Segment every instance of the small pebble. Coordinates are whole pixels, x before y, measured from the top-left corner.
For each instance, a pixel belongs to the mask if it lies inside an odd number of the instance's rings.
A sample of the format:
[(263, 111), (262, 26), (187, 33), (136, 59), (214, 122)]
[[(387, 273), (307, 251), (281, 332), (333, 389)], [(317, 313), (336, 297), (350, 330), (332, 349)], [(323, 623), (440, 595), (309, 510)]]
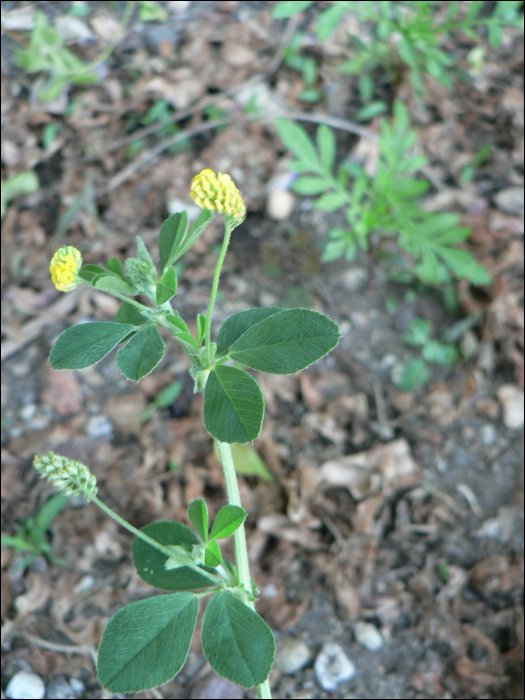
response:
[(358, 289), (364, 286), (368, 279), (368, 273), (365, 267), (351, 267), (342, 273), (339, 278), (341, 282), (348, 290), (353, 291)]
[(37, 410), (37, 406), (33, 403), (29, 403), (23, 407), (20, 411), (20, 417), (25, 421), (29, 421), (35, 414)]
[(274, 190), (268, 195), (267, 204), (267, 213), (270, 218), (276, 220), (286, 220), (291, 214), (294, 207), (294, 197), (291, 192), (283, 190)]
[(49, 423), (49, 418), (40, 414), (36, 414), (33, 419), (29, 421), (29, 427), (33, 430), (43, 430), (48, 427)]
[(354, 627), (354, 636), (357, 642), (359, 643), (367, 649), (371, 651), (375, 651), (381, 648), (384, 643), (384, 638), (375, 625), (362, 621), (357, 621)]
[(332, 642), (326, 642), (323, 646), (315, 662), (314, 667), (316, 678), (324, 690), (329, 691), (334, 690), (339, 684), (352, 678), (355, 674), (356, 670), (354, 665), (351, 660), (347, 657), (340, 645)]
[(523, 216), (524, 206), (524, 193), (522, 187), (509, 187), (498, 192), (495, 199), (498, 208), (506, 212), (506, 213), (519, 216), (519, 215)]
[(84, 692), (85, 688), (84, 683), (80, 679), (74, 678), (70, 678), (69, 683), (70, 686), (76, 696), (81, 697)]
[(33, 673), (27, 672), (19, 672), (12, 677), (7, 686), (5, 692), (6, 697), (15, 700), (41, 700), (46, 695), (46, 689), (43, 681), (40, 677)]
[(48, 687), (47, 692), (46, 698), (50, 700), (69, 700), (73, 697), (73, 692), (71, 687), (66, 680), (62, 677), (58, 677), (50, 683)]
[(112, 435), (113, 429), (111, 421), (105, 415), (98, 415), (96, 416), (92, 416), (88, 421), (85, 429), (86, 433), (90, 438), (95, 439), (101, 437), (107, 437)]
[(497, 396), (503, 411), (503, 421), (506, 427), (514, 429), (524, 426), (524, 392), (514, 385), (508, 384), (500, 387), (497, 392)]
[(497, 432), (495, 427), (492, 423), (488, 423), (483, 425), (481, 429), (481, 440), (483, 444), (489, 446), (495, 443), (497, 438)]
[(298, 639), (287, 639), (282, 645), (279, 645), (276, 657), (276, 665), (283, 674), (294, 674), (308, 664), (311, 659), (310, 651), (304, 642)]

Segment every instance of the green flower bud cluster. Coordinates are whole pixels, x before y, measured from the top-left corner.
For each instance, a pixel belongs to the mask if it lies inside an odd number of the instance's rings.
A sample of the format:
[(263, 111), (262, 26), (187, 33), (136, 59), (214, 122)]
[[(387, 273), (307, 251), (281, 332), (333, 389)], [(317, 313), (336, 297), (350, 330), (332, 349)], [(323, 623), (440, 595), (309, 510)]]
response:
[(49, 451), (49, 454), (44, 456), (36, 455), (32, 464), (39, 473), (41, 477), (46, 479), (52, 483), (56, 488), (62, 491), (67, 495), (71, 496), (82, 494), (87, 501), (91, 500), (95, 497), (97, 492), (96, 477), (92, 475), (88, 467), (80, 462)]

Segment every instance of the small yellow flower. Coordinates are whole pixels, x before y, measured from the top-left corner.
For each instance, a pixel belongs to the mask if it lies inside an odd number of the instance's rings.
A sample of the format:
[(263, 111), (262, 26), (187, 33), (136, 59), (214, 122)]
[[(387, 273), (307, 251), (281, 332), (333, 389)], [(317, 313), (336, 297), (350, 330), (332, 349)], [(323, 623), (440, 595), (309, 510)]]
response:
[(63, 246), (53, 255), (49, 269), (52, 282), (59, 291), (67, 292), (72, 290), (77, 287), (79, 283), (78, 272), (82, 264), (82, 257), (79, 251), (75, 248), (71, 246)]
[(211, 169), (204, 169), (192, 179), (190, 191), (190, 195), (193, 200), (199, 207), (213, 211), (221, 212), (229, 216), (239, 224), (244, 220), (246, 213), (246, 207), (238, 190), (231, 178), (228, 174), (219, 173), (215, 174)]

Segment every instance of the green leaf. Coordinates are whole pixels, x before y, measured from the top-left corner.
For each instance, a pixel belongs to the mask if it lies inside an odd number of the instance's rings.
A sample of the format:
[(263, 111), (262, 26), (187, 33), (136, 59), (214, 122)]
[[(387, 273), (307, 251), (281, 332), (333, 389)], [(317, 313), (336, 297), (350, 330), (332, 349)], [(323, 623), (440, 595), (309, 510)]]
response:
[(321, 257), (321, 262), (329, 262), (337, 259), (341, 257), (345, 251), (346, 245), (347, 247), (347, 242), (343, 240), (333, 241), (328, 242), (325, 248)]
[(110, 619), (104, 630), (98, 652), (97, 677), (102, 686), (114, 693), (126, 693), (156, 687), (168, 681), (180, 671), (187, 657), (196, 622), (198, 609), (197, 595), (189, 593), (177, 593), (158, 596), (133, 603), (121, 609)]
[(225, 320), (221, 326), (217, 338), (217, 355), (224, 354), (237, 339), (252, 326), (270, 316), (283, 310), (278, 307), (272, 306), (270, 307), (263, 307), (239, 312), (232, 315)]
[(158, 239), (159, 257), (159, 266), (162, 275), (167, 265), (172, 265), (176, 258), (177, 250), (185, 235), (188, 227), (188, 219), (186, 211), (171, 215), (163, 224), (160, 230)]
[(330, 192), (325, 194), (324, 194), (314, 203), (314, 207), (322, 211), (331, 212), (336, 210), (348, 203), (347, 198), (344, 193), (336, 192)]
[(205, 500), (201, 498), (192, 501), (188, 508), (188, 516), (193, 526), (203, 541), (208, 543), (208, 513)]
[(173, 294), (177, 294), (177, 281), (175, 269), (171, 265), (164, 272), (160, 279), (161, 284), (167, 287), (171, 290)]
[(179, 316), (173, 314), (166, 316), (166, 320), (174, 327), (174, 332), (180, 332), (191, 336), (193, 340), (195, 347), (197, 347), (196, 341), (191, 335), (188, 327), (184, 320)]
[(455, 248), (440, 248), (435, 251), (439, 254), (455, 276), (459, 278), (467, 278), (472, 284), (479, 285), (483, 285), (490, 284), (491, 278), (485, 267), (480, 264), (466, 251)]
[(135, 326), (141, 326), (148, 322), (148, 318), (141, 314), (137, 307), (127, 302), (122, 302), (115, 317), (115, 321), (119, 323), (124, 323), (131, 324)]
[(203, 314), (199, 313), (197, 317), (198, 340), (198, 345), (200, 345), (204, 339), (206, 326), (206, 318)]
[(188, 231), (188, 220), (186, 211), (174, 214), (165, 221), (161, 228), (158, 241), (159, 249), (161, 275), (169, 265), (170, 266), (180, 258), (197, 240), (213, 217), (213, 212), (203, 209), (195, 222)]
[[(155, 288), (155, 300), (157, 303), (157, 305), (163, 304), (171, 299), (171, 298), (175, 293), (172, 288), (158, 282)], [(168, 270), (173, 270), (173, 268), (169, 266)]]
[(302, 163), (307, 163), (311, 166), (313, 171), (318, 172), (320, 167), (315, 147), (307, 132), (300, 126), (294, 122), (280, 119), (275, 121), (275, 124), (278, 134), (285, 147), (289, 149)]
[(57, 514), (66, 507), (70, 500), (70, 497), (65, 495), (62, 493), (56, 493), (51, 496), (41, 508), (35, 518), (34, 525), (32, 529), (32, 533), (35, 538), (42, 537)]
[(106, 272), (103, 268), (96, 265), (87, 264), (81, 267), (79, 271), (79, 277), (89, 282), (90, 282), (97, 276)]
[(113, 257), (108, 260), (107, 264), (107, 268), (112, 272), (120, 277), (125, 280), (125, 272), (121, 263), (119, 259), (115, 257)]
[(105, 274), (97, 276), (92, 285), (97, 289), (112, 294), (120, 294), (133, 295), (134, 291), (132, 287), (120, 277), (114, 274)]
[(244, 521), (248, 513), (242, 507), (233, 505), (226, 505), (221, 508), (218, 513), (213, 524), (210, 535), (210, 539), (220, 539), (228, 537), (236, 531)]
[(211, 667), (220, 675), (239, 685), (248, 688), (262, 683), (268, 676), (274, 659), (275, 645), (273, 635), (269, 627), (259, 615), (229, 591), (220, 591), (215, 594), (208, 604), (202, 622), (201, 636), (203, 652)]
[(432, 284), (439, 284), (441, 278), (440, 269), (440, 265), (433, 250), (428, 246), (424, 246), (422, 252), (422, 262), (415, 267), (415, 272), (422, 281)]
[[(167, 570), (165, 566), (168, 557), (138, 537), (133, 540), (132, 547), (133, 562), (139, 576), (150, 585), (163, 590), (180, 591), (208, 588), (216, 584), (217, 580), (212, 571), (208, 571), (200, 566), (196, 568), (185, 566)], [(160, 521), (144, 526), (141, 531), (159, 543), (165, 545), (177, 545), (191, 547), (199, 544), (199, 539), (191, 529), (181, 523), (169, 521)]]
[(204, 419), (205, 427), (211, 435), (221, 442), (234, 443), (244, 443), (252, 441), (259, 435), (264, 414), (264, 402), (262, 393), (256, 381), (249, 374), (238, 368), (225, 365), (220, 365), (211, 370), (207, 380), (204, 392)]
[(134, 326), (129, 324), (109, 322), (93, 322), (81, 324), (65, 330), (58, 338), (51, 351), (49, 359), (52, 368), (57, 370), (62, 369), (72, 370), (85, 368), (98, 362), (104, 357), (130, 333), (135, 330)]
[(250, 328), (234, 342), (229, 351), (230, 357), (254, 369), (275, 374), (291, 374), (303, 369), (327, 354), (339, 342), (339, 328), (332, 320), (320, 313), (307, 309), (289, 309), (270, 316)]
[(434, 340), (430, 340), (424, 347), (422, 353), (423, 357), (427, 362), (431, 362), (446, 366), (450, 366), (456, 364), (459, 358), (459, 354), (457, 348), (453, 345), (440, 343)]
[(327, 174), (331, 174), (335, 159), (336, 151), (336, 140), (333, 130), (325, 124), (321, 124), (318, 128), (317, 133), (317, 145), (319, 153), (321, 165)]
[(403, 340), (408, 344), (415, 346), (423, 346), (428, 341), (430, 334), (430, 325), (424, 318), (415, 318), (410, 323), (407, 329), (402, 336)]
[(328, 39), (331, 34), (332, 34), (347, 8), (348, 3), (344, 3), (338, 2), (327, 9), (320, 15), (315, 32), (318, 40), (321, 44)]
[(201, 212), (195, 223), (191, 226), (184, 239), (175, 259), (176, 260), (182, 256), (195, 242), (200, 236), (213, 217), (213, 212), (205, 209), (201, 211)]
[[(394, 372), (392, 378), (395, 385), (402, 391), (409, 391), (427, 382), (431, 375), (431, 374), (427, 366), (423, 360), (419, 358), (410, 361), (405, 365), (401, 367), (399, 372)], [(398, 366), (393, 369), (397, 370)]]
[(358, 121), (368, 121), (383, 113), (387, 111), (388, 107), (383, 101), (372, 101), (362, 108), (356, 113), (355, 118)]
[(204, 556), (205, 564), (210, 567), (214, 568), (222, 564), (223, 560), (221, 552), (219, 547), (217, 543), (213, 540), (208, 543), (206, 547)]
[(156, 367), (163, 357), (165, 345), (156, 327), (152, 325), (148, 325), (137, 332), (125, 346), (117, 352), (116, 359), (116, 363), (119, 370), (128, 378), (136, 382), (148, 374)]
[(317, 194), (324, 192), (332, 187), (331, 183), (323, 178), (319, 177), (314, 177), (302, 176), (293, 183), (292, 188), (297, 193), (308, 196)]
[(281, 19), (290, 17), (306, 9), (313, 4), (314, 0), (284, 0), (275, 4), (271, 15), (273, 19)]

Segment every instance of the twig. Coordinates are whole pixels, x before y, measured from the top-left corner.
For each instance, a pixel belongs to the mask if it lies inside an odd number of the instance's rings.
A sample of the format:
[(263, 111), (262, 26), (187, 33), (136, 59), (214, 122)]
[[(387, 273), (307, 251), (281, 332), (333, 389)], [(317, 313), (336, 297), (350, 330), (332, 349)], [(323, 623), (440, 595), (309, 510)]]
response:
[(122, 170), (109, 180), (108, 190), (110, 191), (121, 185), (143, 166), (148, 163), (165, 150), (181, 141), (203, 132), (222, 126), (253, 121), (268, 122), (283, 118), (320, 124), (326, 124), (334, 128), (357, 134), (365, 138), (373, 139), (377, 138), (375, 133), (350, 121), (326, 115), (304, 112), (287, 112), (283, 111), (273, 115), (240, 115), (236, 118), (232, 117), (213, 120), (181, 131), (176, 134), (165, 139), (151, 149), (143, 153)]
[(295, 15), (288, 22), (279, 42), (277, 49), (268, 66), (264, 73), (252, 77), (229, 89), (227, 89), (220, 93), (204, 99), (192, 105), (187, 109), (181, 112), (176, 113), (167, 121), (159, 122), (143, 128), (117, 141), (108, 148), (108, 152), (113, 152), (130, 143), (138, 139), (147, 137), (167, 125), (179, 122), (196, 113), (205, 110), (221, 101), (226, 97), (234, 95), (257, 84), (270, 77), (277, 71), (283, 60), (282, 49), (287, 43), (296, 26), (298, 19)]
[(74, 309), (78, 302), (79, 295), (81, 287), (60, 298), (48, 309), (41, 314), (35, 319), (24, 324), (19, 330), (20, 337), (4, 341), (1, 345), (1, 361), (5, 360), (37, 337), (38, 337), (45, 325), (55, 323), (57, 319), (67, 315)]
[(30, 642), (41, 648), (60, 653), (67, 653), (89, 655), (91, 658), (96, 669), (97, 661), (97, 656), (96, 651), (93, 647), (86, 645), (65, 645), (52, 642), (42, 639), (27, 632), (24, 632), (24, 637)]

